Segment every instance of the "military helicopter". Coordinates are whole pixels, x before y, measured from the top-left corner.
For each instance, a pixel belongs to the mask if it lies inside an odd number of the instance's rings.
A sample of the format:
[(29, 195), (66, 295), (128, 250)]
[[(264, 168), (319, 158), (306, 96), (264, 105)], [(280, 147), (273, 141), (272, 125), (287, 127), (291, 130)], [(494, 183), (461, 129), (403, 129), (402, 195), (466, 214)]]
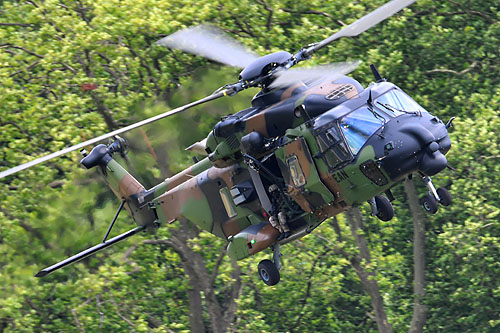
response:
[[(280, 246), (309, 234), (326, 219), (365, 202), (370, 202), (372, 214), (385, 222), (394, 216), (391, 188), (413, 174), (420, 175), (430, 192), (421, 199), (425, 211), (435, 214), (439, 203), (445, 206), (451, 204), (451, 196), (445, 188), (435, 189), (430, 178), (447, 167), (446, 154), (451, 146), (447, 130), (452, 124), (453, 118), (445, 124), (422, 107), (398, 87), (382, 78), (375, 66), (370, 65), (375, 81), (364, 89), (355, 79), (345, 76), (359, 64), (354, 62), (309, 69), (289, 69), (295, 65), (308, 59), (316, 52), (339, 38), (356, 36), (414, 2), (410, 0), (393, 0), (320, 42), (305, 46), (295, 54), (283, 51), (257, 57), (213, 27), (205, 26), (184, 29), (162, 39), (157, 44), (194, 53), (225, 64), (243, 68), (236, 83), (225, 85), (205, 98), (0, 173), (1, 178), (64, 154), (110, 138), (116, 138), (110, 145), (99, 144), (88, 154), (83, 150), (81, 164), (88, 169), (96, 167), (101, 170), (106, 182), (121, 202), (120, 206), (101, 243), (63, 261), (39, 271), (35, 276), (41, 277), (105, 248), (144, 230), (152, 231), (164, 224), (180, 220), (186, 220), (211, 233), (228, 241), (227, 253), (232, 259), (241, 260), (269, 248), (273, 250), (273, 260), (262, 260), (258, 265), (258, 273), (266, 285), (274, 285), (280, 281)], [(251, 101), (251, 107), (223, 118), (208, 135), (206, 139), (187, 148), (206, 157), (185, 170), (147, 190), (113, 158), (113, 154), (125, 154), (126, 144), (119, 134), (225, 96), (231, 96), (250, 87), (262, 88)], [(123, 207), (127, 210), (138, 225), (134, 229), (108, 240), (109, 233)]]

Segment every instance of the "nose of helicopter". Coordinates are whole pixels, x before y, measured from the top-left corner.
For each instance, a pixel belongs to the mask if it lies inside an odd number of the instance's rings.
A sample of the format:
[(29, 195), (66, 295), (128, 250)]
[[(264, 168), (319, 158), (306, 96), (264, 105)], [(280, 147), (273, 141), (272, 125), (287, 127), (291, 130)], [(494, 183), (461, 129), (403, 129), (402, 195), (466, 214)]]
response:
[[(403, 115), (392, 120), (386, 124), (384, 129), (375, 138), (379, 143), (378, 155), (381, 156), (382, 166), (392, 179), (400, 179), (408, 174), (419, 171), (427, 176), (433, 176), (447, 167), (447, 160), (445, 155), (451, 147), (451, 143), (445, 126), (441, 120), (425, 112), (419, 115), (411, 114)], [(383, 148), (380, 148), (380, 142), (383, 142)]]

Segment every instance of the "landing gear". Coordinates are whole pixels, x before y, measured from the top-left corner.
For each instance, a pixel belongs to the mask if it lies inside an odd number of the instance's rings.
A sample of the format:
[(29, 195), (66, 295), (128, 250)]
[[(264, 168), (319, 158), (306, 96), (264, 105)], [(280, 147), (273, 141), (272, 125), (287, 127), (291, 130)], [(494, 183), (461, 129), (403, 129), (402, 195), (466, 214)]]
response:
[(264, 282), (265, 283), (270, 286), (275, 285), (280, 281), (280, 274), (278, 270), (274, 264), (271, 260), (265, 259), (260, 262), (258, 266), (258, 271), (261, 278)]
[(264, 282), (265, 283), (270, 286), (276, 285), (280, 280), (280, 275), (279, 271), (281, 268), (280, 258), (282, 255), (280, 251), (280, 245), (275, 243), (273, 251), (273, 261), (266, 259), (261, 261), (258, 266), (258, 271), (259, 275)]
[(392, 219), (394, 215), (394, 210), (392, 205), (388, 198), (385, 198), (387, 197), (381, 195), (377, 195), (369, 201), (370, 204), (372, 208), (372, 214), (373, 216), (377, 216), (380, 220), (384, 221), (388, 221)]
[(452, 203), (452, 199), (451, 195), (447, 189), (441, 187), (437, 189), (437, 193), (439, 197), (439, 203), (443, 205), (444, 206), (448, 206)]
[(431, 214), (435, 214), (438, 209), (438, 203), (444, 206), (449, 206), (452, 202), (452, 198), (449, 192), (446, 188), (441, 187), (436, 190), (434, 186), (430, 177), (423, 177), (424, 182), (429, 190), (428, 194), (421, 198), (421, 202), (423, 207), (425, 211)]
[(421, 198), (421, 202), (423, 207), (425, 211), (431, 214), (435, 214), (437, 212), (438, 208), (438, 204), (436, 199), (430, 194), (428, 194)]

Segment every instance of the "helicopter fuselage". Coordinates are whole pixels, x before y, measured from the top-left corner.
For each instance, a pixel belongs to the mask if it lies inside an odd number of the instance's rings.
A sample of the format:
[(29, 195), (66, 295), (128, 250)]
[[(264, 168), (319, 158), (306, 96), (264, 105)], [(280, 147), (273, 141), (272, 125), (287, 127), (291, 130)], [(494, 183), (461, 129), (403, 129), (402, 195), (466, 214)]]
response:
[[(363, 90), (354, 79), (344, 78), (338, 80), (310, 88), (299, 85), (278, 93), (291, 95), (268, 108), (255, 107), (224, 119), (217, 125), (207, 140), (207, 157), (191, 167), (147, 191), (143, 190), (134, 178), (122, 176), (118, 188), (127, 188), (138, 189), (132, 197), (127, 193), (123, 197), (135, 198), (128, 207), (139, 224), (162, 223), (184, 219), (213, 234), (229, 241), (228, 254), (235, 259), (243, 259), (276, 243), (281, 231), (269, 224), (270, 218), (280, 215), (290, 230), (290, 237), (279, 241), (281, 244), (309, 233), (327, 218), (338, 214), (350, 207), (359, 205), (386, 191), (410, 174), (417, 172), (426, 176), (431, 176), (446, 168), (445, 155), (451, 145), (444, 123), (423, 109), (399, 88), (388, 82), (375, 83)], [(251, 125), (264, 122), (260, 129)], [(255, 99), (272, 96), (262, 94)], [(321, 97), (325, 102), (321, 112)]]
[[(280, 256), (279, 245), (309, 233), (327, 218), (366, 201), (370, 202), (373, 214), (385, 221), (393, 217), (394, 212), (388, 198), (380, 195), (385, 192), (391, 199), (390, 188), (407, 176), (417, 172), (423, 176), (430, 193), (422, 199), (424, 209), (432, 213), (437, 212), (437, 201), (445, 206), (451, 204), (451, 196), (445, 188), (434, 189), (430, 177), (448, 166), (445, 156), (451, 145), (447, 132), (451, 119), (446, 125), (426, 111), (400, 89), (382, 78), (374, 65), (370, 66), (376, 82), (365, 89), (355, 80), (344, 75), (357, 68), (359, 61), (309, 69), (289, 70), (295, 65), (310, 58), (316, 52), (339, 38), (356, 36), (411, 4), (415, 0), (392, 0), (319, 42), (307, 45), (294, 54), (282, 51), (258, 57), (227, 37), (218, 29), (202, 26), (187, 28), (161, 39), (157, 44), (197, 54), (222, 63), (243, 68), (238, 81), (223, 86), (210, 95), (196, 101), (15, 167), (0, 173), (1, 178), (69, 152), (114, 136), (116, 141), (107, 146), (101, 143), (80, 161), (87, 168), (99, 166), (108, 184), (121, 202), (102, 243), (38, 272), (36, 276), (41, 277), (124, 239), (144, 229), (154, 229), (162, 224), (180, 220), (189, 220), (200, 228), (229, 241), (228, 254), (235, 259), (242, 259), (273, 245), (274, 261), (262, 260), (258, 266), (259, 275), (268, 286), (279, 282)], [(221, 97), (234, 95), (250, 86), (263, 88), (252, 100), (252, 107), (223, 118), (205, 140), (188, 148), (208, 157), (151, 189), (147, 190), (111, 156), (117, 152), (124, 155), (126, 144), (117, 135)], [(137, 224), (136, 228), (106, 241), (121, 208), (127, 209)]]

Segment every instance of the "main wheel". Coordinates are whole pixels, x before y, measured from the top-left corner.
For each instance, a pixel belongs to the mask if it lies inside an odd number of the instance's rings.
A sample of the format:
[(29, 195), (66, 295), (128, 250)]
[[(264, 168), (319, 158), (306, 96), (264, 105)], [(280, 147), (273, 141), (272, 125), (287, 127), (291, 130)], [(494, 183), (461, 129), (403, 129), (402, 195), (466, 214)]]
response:
[(375, 201), (378, 213), (376, 215), (380, 220), (384, 221), (388, 221), (392, 219), (394, 215), (394, 210), (392, 205), (390, 201), (384, 196), (378, 195), (379, 196), (375, 196)]
[(448, 206), (452, 203), (452, 199), (451, 195), (447, 189), (441, 187), (437, 189), (437, 193), (440, 199), (439, 202), (441, 204), (444, 206)]
[(423, 207), (425, 211), (431, 214), (435, 214), (437, 212), (438, 208), (438, 204), (436, 199), (432, 195), (428, 194), (421, 198), (421, 202)]
[(270, 286), (275, 285), (280, 281), (280, 274), (274, 263), (270, 260), (266, 259), (261, 261), (258, 266), (258, 272), (261, 278), (264, 282), (265, 283)]

